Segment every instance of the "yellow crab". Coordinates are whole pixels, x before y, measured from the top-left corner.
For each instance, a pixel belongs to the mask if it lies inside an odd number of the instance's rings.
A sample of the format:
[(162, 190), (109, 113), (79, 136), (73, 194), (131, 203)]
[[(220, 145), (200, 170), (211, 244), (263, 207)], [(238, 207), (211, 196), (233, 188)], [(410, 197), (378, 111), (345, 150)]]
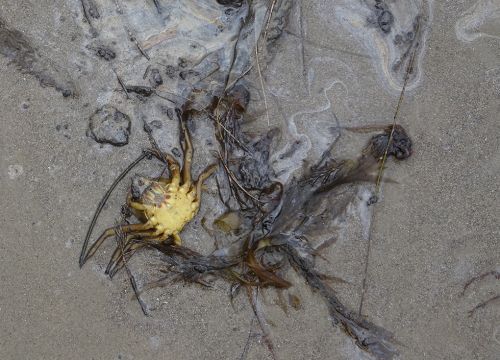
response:
[[(217, 165), (212, 165), (203, 171), (196, 182), (191, 179), (191, 167), (193, 151), (190, 135), (184, 120), (181, 120), (181, 144), (184, 154), (182, 171), (179, 164), (172, 155), (153, 151), (157, 157), (163, 160), (168, 166), (171, 178), (161, 177), (155, 181), (141, 176), (136, 176), (132, 181), (132, 185), (127, 197), (127, 206), (141, 223), (123, 225), (106, 229), (85, 254), (85, 244), (80, 262), (80, 267), (92, 256), (107, 238), (123, 234), (124, 238), (123, 243), (117, 247), (105, 273), (109, 273), (112, 267), (117, 266), (123, 253), (133, 251), (140, 247), (144, 246), (144, 242), (149, 242), (153, 241), (162, 242), (172, 239), (175, 245), (181, 245), (180, 233), (188, 222), (192, 220), (199, 210), (203, 183), (208, 178), (215, 172)], [(142, 240), (136, 243), (135, 240)]]

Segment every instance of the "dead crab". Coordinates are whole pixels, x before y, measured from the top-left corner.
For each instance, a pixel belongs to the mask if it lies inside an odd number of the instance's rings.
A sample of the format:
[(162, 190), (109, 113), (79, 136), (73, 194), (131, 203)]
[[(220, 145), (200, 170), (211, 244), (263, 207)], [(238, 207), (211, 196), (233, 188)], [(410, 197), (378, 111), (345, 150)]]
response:
[(170, 178), (162, 176), (155, 180), (139, 176), (134, 177), (127, 198), (127, 207), (141, 223), (134, 224), (126, 224), (106, 229), (90, 248), (86, 251), (86, 241), (83, 246), (80, 261), (80, 266), (84, 265), (87, 260), (92, 257), (105, 240), (114, 236), (123, 235), (123, 242), (119, 244), (114, 252), (106, 270), (108, 274), (113, 267), (117, 267), (123, 253), (130, 253), (143, 246), (148, 242), (165, 242), (170, 239), (174, 245), (181, 245), (181, 239), (179, 234), (187, 224), (192, 220), (199, 210), (203, 183), (208, 178), (215, 172), (217, 165), (211, 165), (201, 173), (197, 181), (193, 181), (191, 175), (191, 168), (193, 153), (191, 138), (184, 119), (179, 115), (181, 130), (181, 145), (184, 155), (183, 165), (182, 169), (177, 161), (172, 155), (155, 150), (151, 151), (155, 156), (167, 164), (170, 172)]

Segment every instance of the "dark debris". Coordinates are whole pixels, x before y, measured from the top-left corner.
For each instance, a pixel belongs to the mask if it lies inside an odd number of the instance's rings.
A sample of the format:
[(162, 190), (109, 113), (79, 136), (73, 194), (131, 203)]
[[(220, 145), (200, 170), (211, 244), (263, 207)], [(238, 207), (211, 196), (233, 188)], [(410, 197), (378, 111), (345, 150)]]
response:
[(103, 143), (108, 143), (115, 146), (122, 146), (128, 144), (129, 137), (130, 133), (131, 121), (129, 116), (121, 112), (113, 106), (106, 105), (96, 111), (91, 117), (89, 121), (89, 134), (96, 142)]

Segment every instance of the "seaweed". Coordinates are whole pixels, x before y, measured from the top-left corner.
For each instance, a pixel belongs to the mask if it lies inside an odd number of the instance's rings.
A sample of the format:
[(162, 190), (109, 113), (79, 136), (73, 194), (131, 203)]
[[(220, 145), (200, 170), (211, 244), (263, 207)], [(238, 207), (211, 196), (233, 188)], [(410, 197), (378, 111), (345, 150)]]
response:
[[(140, 238), (128, 242), (126, 247), (118, 245), (105, 271), (112, 278), (124, 267), (142, 308), (147, 313), (132, 275), (127, 267), (127, 261), (139, 250), (150, 249), (161, 255), (160, 278), (146, 285), (142, 290), (165, 286), (174, 281), (181, 281), (209, 286), (214, 277), (231, 283), (231, 297), (235, 297), (241, 287), (245, 289), (264, 337), (264, 341), (274, 358), (275, 352), (270, 336), (258, 309), (258, 293), (266, 288), (287, 289), (294, 285), (286, 277), (288, 270), (293, 269), (302, 276), (311, 289), (321, 295), (327, 305), (333, 324), (339, 326), (351, 337), (360, 348), (372, 354), (379, 359), (392, 359), (397, 353), (394, 347), (392, 334), (351, 311), (341, 303), (328, 282), (337, 278), (319, 272), (316, 268), (316, 259), (322, 250), (332, 244), (335, 240), (328, 239), (315, 249), (308, 239), (322, 233), (339, 216), (343, 214), (355, 195), (355, 191), (339, 191), (346, 185), (367, 181), (374, 182), (378, 177), (374, 174), (383, 159), (390, 156), (403, 161), (412, 154), (412, 142), (401, 125), (388, 126), (380, 133), (372, 137), (357, 159), (335, 160), (322, 158), (304, 172), (302, 176), (285, 185), (276, 180), (269, 159), (270, 146), (278, 130), (272, 129), (260, 137), (251, 136), (242, 130), (246, 116), (245, 112), (248, 96), (242, 88), (215, 101), (211, 117), (215, 123), (216, 135), (220, 148), (217, 155), (225, 176), (219, 178), (220, 197), (229, 213), (236, 213), (242, 221), (230, 227), (231, 231), (237, 230), (238, 239), (235, 243), (218, 249), (208, 256), (184, 246), (177, 245), (172, 241), (161, 242)], [(195, 110), (186, 110), (187, 106), (174, 112), (183, 121), (194, 115)], [(99, 206), (86, 238), (86, 244), (98, 213), (117, 182), (116, 181)], [(148, 152), (165, 162), (154, 141), (150, 136), (154, 148)], [(134, 162), (119, 179), (123, 178), (128, 171), (147, 155), (143, 155)]]
[[(328, 282), (332, 277), (315, 269), (315, 261), (322, 247), (314, 248), (307, 239), (325, 226), (325, 219), (331, 221), (344, 212), (356, 192), (346, 192), (346, 197), (338, 196), (338, 189), (344, 185), (364, 181), (375, 181), (376, 175), (368, 175), (375, 170), (387, 147), (387, 154), (398, 159), (406, 159), (411, 153), (412, 142), (402, 127), (398, 125), (392, 141), (392, 127), (388, 126), (382, 133), (373, 136), (358, 159), (341, 161), (322, 166), (315, 164), (300, 178), (286, 185), (272, 180), (272, 169), (266, 165), (268, 158), (261, 155), (262, 149), (268, 149), (270, 138), (269, 133), (257, 140), (249, 138), (241, 130), (243, 115), (239, 102), (229, 96), (219, 102), (226, 110), (217, 116), (218, 126), (217, 137), (221, 146), (218, 159), (223, 163), (233, 202), (225, 200), (230, 212), (237, 209), (242, 216), (248, 220), (237, 243), (231, 248), (222, 248), (207, 257), (184, 247), (175, 246), (170, 243), (145, 245), (159, 251), (166, 266), (161, 272), (174, 272), (178, 280), (208, 285), (207, 276), (219, 277), (232, 283), (232, 297), (241, 286), (246, 289), (253, 308), (256, 313), (255, 297), (262, 288), (286, 289), (293, 285), (285, 276), (290, 267), (302, 276), (310, 287), (324, 298), (334, 325), (338, 325), (352, 338), (359, 347), (380, 359), (392, 359), (397, 353), (393, 345), (393, 335), (387, 331), (349, 310), (341, 303)], [(239, 170), (248, 166), (263, 166), (257, 180), (255, 174)], [(269, 335), (261, 326), (269, 351), (274, 355), (274, 349)], [(338, 201), (332, 202), (329, 195), (335, 195)], [(324, 248), (334, 241), (328, 240), (323, 243)]]

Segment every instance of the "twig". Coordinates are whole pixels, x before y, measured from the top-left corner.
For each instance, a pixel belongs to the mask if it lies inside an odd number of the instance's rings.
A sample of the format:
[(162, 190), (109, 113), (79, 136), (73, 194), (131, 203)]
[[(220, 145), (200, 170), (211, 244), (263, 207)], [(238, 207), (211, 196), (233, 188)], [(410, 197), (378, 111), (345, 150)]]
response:
[(79, 261), (80, 267), (82, 267), (84, 263), (86, 252), (91, 235), (96, 223), (99, 216), (103, 208), (110, 196), (113, 191), (123, 178), (137, 165), (145, 158), (149, 156), (149, 153), (145, 152), (140, 156), (127, 167), (115, 180), (105, 194), (99, 203), (95, 212), (92, 220), (87, 231), (86, 237), (85, 237)]
[[(414, 60), (416, 56), (417, 47), (415, 48), (408, 64), (403, 85), (393, 119), (391, 131), (385, 151), (380, 163), (376, 180), (375, 197), (379, 197), (381, 182), (383, 175), (385, 163), (387, 159), (390, 146), (392, 142), (397, 119), (404, 96), (410, 73), (412, 72)], [(372, 236), (371, 225), (374, 219), (374, 212), (372, 212), (372, 217), (370, 225), (367, 247), (365, 258), (365, 264), (364, 275), (362, 283), (362, 289), (359, 308), (358, 311), (358, 315), (361, 315), (367, 288), (367, 279), (371, 249)], [(415, 32), (417, 35), (421, 24), (419, 21)]]
[(269, 14), (266, 25), (265, 29), (264, 36), (265, 41), (267, 41), (267, 33), (272, 17), (277, 0), (273, 0), (270, 7)]
[[(148, 123), (144, 120), (144, 129), (148, 136), (148, 139), (150, 143), (157, 153), (161, 156), (162, 152), (159, 147), (157, 143), (152, 134), (152, 130)], [(169, 161), (166, 159), (164, 159), (165, 163), (166, 163)]]
[(146, 69), (143, 76), (143, 80), (145, 80), (149, 74), (149, 72), (151, 68), (151, 64), (149, 64), (146, 68)]
[[(266, 112), (267, 123), (269, 127), (270, 125), (269, 110), (268, 105), (266, 91), (260, 65), (259, 56), (259, 41), (261, 37), (262, 32), (257, 39), (255, 45), (256, 62), (257, 66), (258, 74), (261, 87), (263, 95)], [(269, 14), (264, 31), (264, 41), (267, 41), (267, 32), (273, 13), (277, 0), (273, 0), (270, 6), (269, 10)]]
[(250, 342), (252, 335), (253, 331), (253, 327), (255, 319), (255, 313), (251, 321), (247, 339), (243, 350), (241, 354), (239, 359), (242, 360), (246, 359), (248, 354), (249, 348), (250, 350), (251, 340)]
[[(239, 42), (241, 38), (241, 33), (243, 26), (241, 25), (239, 29), (238, 36), (238, 37), (235, 42), (233, 48), (231, 60), (228, 72), (226, 77), (224, 81), (224, 91), (226, 94), (228, 87), (228, 85), (231, 75), (235, 62), (237, 55), (237, 49)], [(221, 99), (220, 97), (217, 106), (220, 104)]]
[(224, 125), (220, 122), (219, 117), (215, 117), (215, 120), (220, 127), (239, 145), (242, 149), (248, 153), (251, 153), (249, 149), (227, 129)]
[[(377, 197), (380, 191), (380, 187), (384, 169), (385, 163), (387, 159), (389, 149), (392, 141), (396, 123), (397, 119), (404, 96), (410, 73), (413, 71), (413, 67), (415, 58), (416, 57), (417, 47), (415, 47), (411, 57), (406, 71), (403, 85), (398, 102), (393, 119), (393, 122), (391, 131), (384, 155), (381, 161), (377, 177), (376, 184), (376, 195)], [(415, 33), (418, 34), (420, 26), (420, 22), (418, 22), (416, 27)]]
[(305, 61), (305, 37), (303, 23), (302, 4), (302, 0), (298, 3), (299, 15), (300, 36), (301, 53), (302, 67), (303, 76), (305, 81), (307, 78), (307, 71)]
[(256, 57), (256, 61), (259, 78), (261, 87), (263, 93), (264, 103), (265, 105), (267, 122), (268, 126), (270, 126), (270, 122), (268, 105), (266, 91), (264, 84), (264, 82), (260, 66), (259, 56), (258, 43), (258, 39), (255, 46)]
[(139, 42), (136, 38), (134, 34), (129, 30), (127, 30), (129, 37), (130, 41), (134, 42), (134, 43), (140, 52), (148, 61), (151, 60), (149, 56), (142, 47)]
[(115, 74), (116, 77), (119, 83), (126, 95), (127, 99), (130, 99), (130, 96), (127, 89), (125, 85), (114, 69), (112, 69)]
[(248, 74), (253, 67), (251, 64), (247, 70), (246, 70), (239, 76), (229, 85), (226, 87), (225, 92), (229, 91), (235, 84), (245, 76)]
[[(135, 296), (141, 307), (141, 309), (145, 316), (149, 316), (146, 305), (143, 301), (140, 296), (140, 292), (138, 291), (137, 284), (133, 275), (128, 266), (123, 242), (124, 235), (119, 225), (115, 229), (116, 236), (118, 244), (120, 247), (120, 254), (122, 258), (123, 267), (125, 268)], [(122, 219), (124, 222), (124, 216), (122, 213)]]

